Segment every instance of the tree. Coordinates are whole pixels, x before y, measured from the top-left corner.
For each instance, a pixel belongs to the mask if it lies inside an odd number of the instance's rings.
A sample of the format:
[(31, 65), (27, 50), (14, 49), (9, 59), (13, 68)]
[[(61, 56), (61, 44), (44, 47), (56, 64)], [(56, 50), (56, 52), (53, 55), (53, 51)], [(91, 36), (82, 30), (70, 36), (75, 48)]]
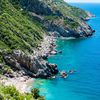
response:
[(4, 100), (4, 96), (0, 93), (0, 100)]
[(39, 92), (40, 92), (39, 89), (35, 88), (31, 90), (31, 92), (34, 98), (36, 99), (40, 97)]

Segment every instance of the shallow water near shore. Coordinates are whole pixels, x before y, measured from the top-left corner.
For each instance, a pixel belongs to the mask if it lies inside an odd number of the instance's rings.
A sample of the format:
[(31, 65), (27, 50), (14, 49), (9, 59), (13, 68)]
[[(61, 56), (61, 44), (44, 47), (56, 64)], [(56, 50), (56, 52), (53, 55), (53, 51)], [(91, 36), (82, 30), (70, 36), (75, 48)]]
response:
[(100, 100), (100, 4), (71, 4), (80, 7), (91, 12), (97, 16), (88, 21), (92, 28), (96, 30), (95, 34), (91, 37), (82, 39), (74, 39), (68, 40), (64, 39), (60, 40), (60, 38), (57, 42), (57, 46), (58, 44), (57, 50), (62, 50), (62, 52), (64, 53), (53, 56), (52, 56), (47, 60), (52, 63), (56, 63), (58, 66), (59, 70), (64, 70), (69, 71), (67, 70), (73, 69), (78, 71), (68, 76), (68, 78), (64, 79), (57, 77), (56, 79), (48, 80), (36, 79), (33, 86), (38, 88), (41, 90), (41, 94), (45, 96), (46, 98), (46, 100)]

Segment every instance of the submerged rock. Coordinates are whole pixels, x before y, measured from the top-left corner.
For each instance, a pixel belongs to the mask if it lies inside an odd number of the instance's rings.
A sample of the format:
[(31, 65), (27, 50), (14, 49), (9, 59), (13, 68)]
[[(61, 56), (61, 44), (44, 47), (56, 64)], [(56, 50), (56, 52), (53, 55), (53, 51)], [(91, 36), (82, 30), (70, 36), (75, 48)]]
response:
[(61, 54), (62, 52), (63, 51), (59, 51), (57, 52)]
[(66, 71), (62, 71), (61, 70), (60, 75), (62, 78), (67, 78), (68, 77), (68, 73), (67, 75)]

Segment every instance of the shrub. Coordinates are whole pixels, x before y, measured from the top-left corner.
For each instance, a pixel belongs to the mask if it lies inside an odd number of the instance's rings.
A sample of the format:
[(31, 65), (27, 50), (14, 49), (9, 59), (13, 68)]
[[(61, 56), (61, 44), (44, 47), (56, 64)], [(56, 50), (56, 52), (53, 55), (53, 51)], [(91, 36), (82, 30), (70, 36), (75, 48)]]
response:
[(31, 90), (31, 92), (34, 98), (36, 99), (40, 97), (39, 93), (39, 89), (35, 88)]

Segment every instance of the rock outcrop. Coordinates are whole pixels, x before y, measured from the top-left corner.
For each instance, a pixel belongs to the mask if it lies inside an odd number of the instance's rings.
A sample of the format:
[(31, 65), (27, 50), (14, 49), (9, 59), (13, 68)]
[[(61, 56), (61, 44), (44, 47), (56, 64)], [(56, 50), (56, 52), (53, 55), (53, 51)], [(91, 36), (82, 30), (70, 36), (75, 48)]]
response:
[[(0, 58), (0, 63), (11, 66), (14, 71), (18, 70), (17, 71), (22, 73), (23, 74), (27, 74), (33, 77), (40, 78), (48, 78), (58, 73), (57, 65), (48, 63), (46, 60), (50, 54), (57, 54), (57, 51), (52, 48), (56, 46), (54, 42), (49, 42), (54, 40), (50, 37), (73, 37), (77, 38), (82, 37), (86, 37), (90, 36), (95, 32), (85, 21), (89, 19), (91, 16), (91, 14), (81, 9), (74, 7), (71, 6), (64, 2), (64, 0), (1, 0), (0, 7)], [(12, 73), (11, 73), (4, 71), (4, 73), (7, 76), (13, 77)], [(46, 40), (43, 45), (39, 46), (43, 38), (47, 39)], [(0, 70), (3, 70), (3, 65), (0, 65)], [(51, 40), (47, 41), (50, 39), (44, 37), (46, 35), (47, 36), (48, 35)], [(48, 48), (47, 44), (48, 45), (50, 46)], [(63, 52), (58, 52), (61, 53)]]
[(20, 50), (14, 50), (12, 54), (4, 54), (4, 59), (6, 63), (14, 68), (14, 69), (19, 70), (23, 70), (31, 76), (34, 77), (39, 78), (37, 77), (42, 78), (49, 78), (53, 76), (58, 73), (57, 65), (55, 64), (50, 64), (42, 59), (43, 58), (32, 56), (34, 55), (28, 55), (23, 52)]
[[(47, 31), (56, 32), (55, 35), (55, 36), (68, 37), (76, 37), (76, 38), (80, 37), (84, 37), (91, 36), (94, 32), (90, 26), (86, 24), (85, 20), (89, 20), (90, 17), (92, 17), (91, 13), (88, 12), (78, 8), (74, 7), (71, 6), (66, 3), (62, 0), (42, 0), (44, 1), (40, 0), (19, 0), (19, 4), (21, 5), (23, 9), (27, 10), (33, 19), (35, 19), (41, 23), (47, 30)], [(64, 6), (64, 10), (63, 8)], [(58, 33), (60, 34), (57, 34)]]

